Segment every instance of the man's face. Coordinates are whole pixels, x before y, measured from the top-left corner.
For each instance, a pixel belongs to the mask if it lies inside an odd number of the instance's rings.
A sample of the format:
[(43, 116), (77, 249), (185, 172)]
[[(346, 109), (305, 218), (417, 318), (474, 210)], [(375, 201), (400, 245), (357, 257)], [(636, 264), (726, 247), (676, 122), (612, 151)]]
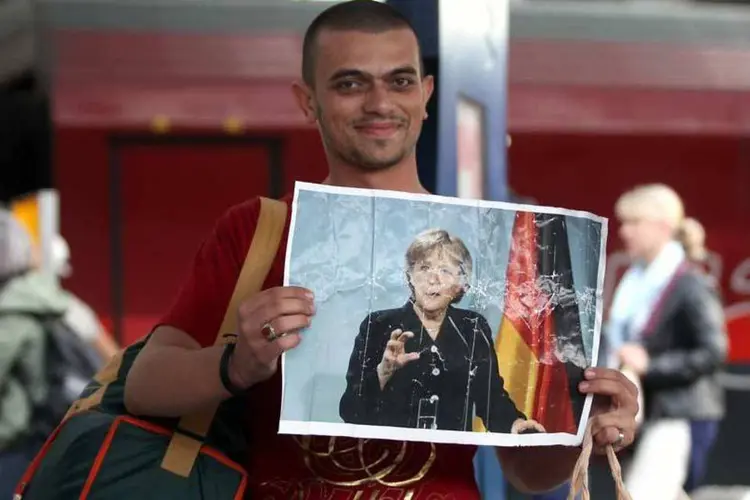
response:
[(315, 89), (298, 87), (296, 94), (309, 120), (316, 121), (328, 153), (355, 167), (370, 170), (377, 170), (392, 167), (414, 152), (425, 114), (426, 104), (432, 92), (433, 84), (431, 76), (423, 79), (421, 74), (418, 43), (413, 33), (407, 29), (397, 29), (376, 33), (353, 31), (322, 31), (317, 38), (315, 65)]

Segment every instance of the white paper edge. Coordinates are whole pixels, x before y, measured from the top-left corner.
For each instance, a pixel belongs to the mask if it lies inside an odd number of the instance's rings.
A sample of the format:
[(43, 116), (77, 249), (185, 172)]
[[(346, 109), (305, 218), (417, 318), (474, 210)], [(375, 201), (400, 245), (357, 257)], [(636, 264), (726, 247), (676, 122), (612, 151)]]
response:
[[(307, 421), (279, 420), (278, 434), (350, 437), (356, 438), (415, 441), (454, 444), (469, 444), (481, 446), (578, 446), (582, 444), (594, 396), (589, 394), (585, 399), (577, 434), (559, 433), (517, 434), (421, 429)], [(597, 366), (603, 314), (603, 299), (601, 291), (604, 283), (606, 263), (606, 247), (608, 232), (608, 219), (589, 212), (553, 207), (484, 200), (475, 200), (429, 194), (422, 194), (385, 190), (343, 187), (296, 181), (291, 208), (292, 212), (286, 250), (283, 283), (284, 287), (290, 284), (289, 274), (296, 221), (298, 199), (300, 191), (316, 192), (363, 197), (409, 200), (474, 207), (553, 214), (583, 218), (598, 222), (602, 225), (599, 270), (597, 278), (597, 306), (595, 324), (595, 331), (599, 330), (600, 336), (595, 336), (592, 348), (592, 366)], [(282, 389), (280, 415), (284, 414), (285, 392), (285, 370), (286, 352), (281, 355)]]
[[(293, 196), (292, 205), (290, 208), (291, 211), (290, 224), (287, 241), (284, 267), (283, 286), (289, 286), (289, 282), (290, 278), (289, 273), (292, 252), (293, 240), (295, 232), (297, 211), (296, 208), (298, 203), (299, 187), (296, 182)], [(284, 351), (281, 356), (280, 365), (282, 382), (281, 380), (281, 400), (280, 415), (283, 415), (283, 411), (285, 399), (285, 370), (286, 352)]]
[(346, 437), (370, 439), (408, 441), (485, 446), (515, 447), (524, 446), (548, 446), (552, 445), (575, 446), (581, 445), (579, 439), (575, 434), (559, 433), (520, 434), (423, 429), (321, 422), (281, 420), (279, 426), (279, 434)]
[(300, 190), (316, 192), (364, 197), (395, 199), (430, 202), (444, 204), (458, 205), (470, 207), (491, 208), (538, 213), (545, 213), (584, 218), (605, 224), (607, 219), (589, 212), (555, 207), (485, 200), (478, 200), (436, 195), (374, 189), (354, 188), (334, 186), (296, 181), (295, 186), (295, 192), (294, 197), (295, 201)]

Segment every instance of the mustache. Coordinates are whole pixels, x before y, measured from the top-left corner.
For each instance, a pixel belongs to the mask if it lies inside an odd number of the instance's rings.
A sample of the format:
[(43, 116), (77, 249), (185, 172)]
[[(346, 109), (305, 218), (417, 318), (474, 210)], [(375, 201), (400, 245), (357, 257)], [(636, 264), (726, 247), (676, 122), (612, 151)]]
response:
[(367, 118), (355, 121), (354, 124), (355, 127), (367, 127), (375, 125), (406, 125), (408, 122), (407, 118), (400, 116), (393, 116), (389, 117), (375, 117)]

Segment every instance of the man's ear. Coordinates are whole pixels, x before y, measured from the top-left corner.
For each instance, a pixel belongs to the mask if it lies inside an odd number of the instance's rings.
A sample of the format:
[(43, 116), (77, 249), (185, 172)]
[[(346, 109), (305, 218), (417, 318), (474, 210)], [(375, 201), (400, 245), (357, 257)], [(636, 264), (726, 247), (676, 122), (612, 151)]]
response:
[(433, 94), (434, 90), (434, 77), (431, 75), (427, 75), (423, 78), (422, 85), (424, 93), (423, 101), (423, 105), (425, 109), (425, 118), (426, 116), (426, 109), (429, 102)]
[(305, 116), (307, 123), (314, 124), (317, 120), (317, 115), (314, 103), (313, 91), (307, 84), (301, 81), (295, 81), (292, 85), (292, 91), (298, 106)]

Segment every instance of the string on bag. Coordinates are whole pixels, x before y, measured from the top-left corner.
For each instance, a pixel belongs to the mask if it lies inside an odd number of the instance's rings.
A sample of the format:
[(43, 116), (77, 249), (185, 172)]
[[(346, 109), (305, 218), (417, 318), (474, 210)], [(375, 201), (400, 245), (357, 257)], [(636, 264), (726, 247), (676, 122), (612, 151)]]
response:
[[(590, 459), (593, 449), (592, 422), (591, 419), (587, 425), (583, 440), (582, 449), (581, 453), (575, 465), (570, 482), (570, 491), (568, 495), (568, 500), (576, 500), (580, 494), (580, 500), (591, 500), (589, 488), (589, 471)], [(622, 470), (618, 459), (612, 445), (607, 445), (606, 452), (608, 461), (612, 476), (615, 482), (617, 496), (617, 500), (633, 500), (626, 488), (622, 476)]]

